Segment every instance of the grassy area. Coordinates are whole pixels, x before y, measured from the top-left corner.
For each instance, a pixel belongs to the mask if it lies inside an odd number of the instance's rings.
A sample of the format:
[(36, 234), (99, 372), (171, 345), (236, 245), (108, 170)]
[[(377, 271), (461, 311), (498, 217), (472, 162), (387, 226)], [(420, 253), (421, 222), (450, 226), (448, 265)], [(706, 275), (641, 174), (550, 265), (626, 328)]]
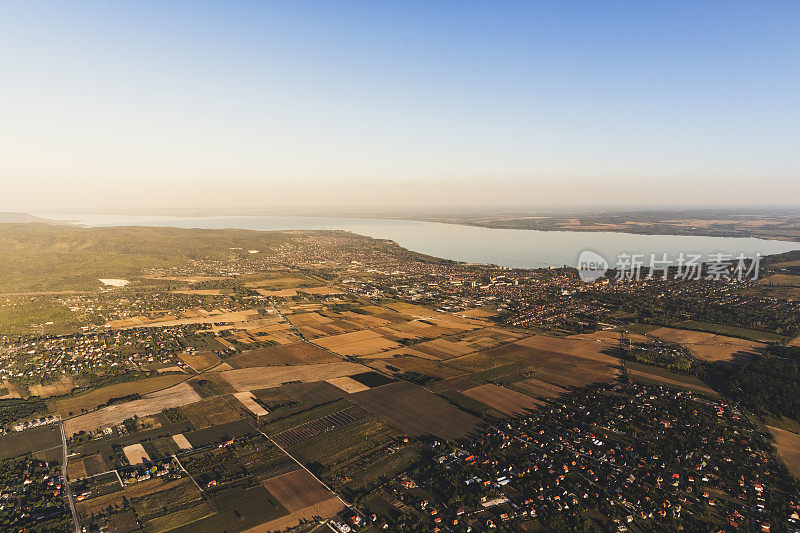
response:
[(59, 302), (48, 299), (24, 297), (8, 298), (4, 303), (0, 303), (0, 334), (9, 335), (40, 333), (51, 334), (71, 331), (82, 324), (78, 316)]
[(686, 320), (673, 325), (675, 327), (706, 332), (735, 337), (761, 342), (779, 342), (785, 340), (782, 336), (772, 333), (738, 327), (691, 320)]

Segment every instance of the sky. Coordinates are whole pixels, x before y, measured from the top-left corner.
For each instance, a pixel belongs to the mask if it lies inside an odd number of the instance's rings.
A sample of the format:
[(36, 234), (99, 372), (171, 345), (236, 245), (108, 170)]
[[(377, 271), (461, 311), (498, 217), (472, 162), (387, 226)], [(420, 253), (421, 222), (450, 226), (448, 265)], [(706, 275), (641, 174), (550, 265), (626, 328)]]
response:
[(1, 2), (0, 12), (0, 210), (29, 211), (135, 208), (376, 208), (481, 208), (573, 206), (799, 205), (800, 194), (800, 1), (748, 2), (683, 2), (545, 1), (330, 2)]

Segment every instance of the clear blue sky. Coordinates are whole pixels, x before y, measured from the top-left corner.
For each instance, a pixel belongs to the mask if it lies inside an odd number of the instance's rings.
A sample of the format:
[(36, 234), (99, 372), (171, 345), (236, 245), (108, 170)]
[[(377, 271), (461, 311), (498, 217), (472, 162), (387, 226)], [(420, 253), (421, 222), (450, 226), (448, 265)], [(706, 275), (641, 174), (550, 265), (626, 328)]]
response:
[(634, 204), (800, 204), (800, 2), (330, 2), (6, 2), (0, 5), (0, 176), (6, 190), (0, 209), (91, 205), (266, 206), (282, 204), (467, 205)]

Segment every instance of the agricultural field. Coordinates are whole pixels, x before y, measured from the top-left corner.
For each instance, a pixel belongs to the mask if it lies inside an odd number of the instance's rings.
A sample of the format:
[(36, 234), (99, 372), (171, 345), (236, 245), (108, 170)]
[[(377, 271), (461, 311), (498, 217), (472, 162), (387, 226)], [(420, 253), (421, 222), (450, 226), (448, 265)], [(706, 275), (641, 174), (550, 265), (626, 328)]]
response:
[(648, 335), (670, 342), (678, 343), (686, 347), (697, 358), (707, 362), (726, 361), (739, 361), (748, 357), (759, 354), (768, 345), (761, 342), (752, 341), (740, 338), (726, 336), (705, 332), (662, 327), (652, 331)]
[[(294, 401), (299, 402), (305, 406), (310, 407), (334, 401), (345, 397), (347, 393), (325, 381), (317, 381), (319, 382), (297, 383), (292, 383), (285, 385), (280, 388), (282, 398), (286, 398)], [(264, 401), (260, 391), (255, 391), (255, 394)], [(276, 389), (270, 389), (272, 392)], [(282, 395), (289, 395), (287, 397)]]
[(191, 354), (183, 352), (177, 355), (181, 360), (192, 368), (196, 372), (201, 372), (218, 365), (221, 361), (220, 357), (216, 354), (212, 352), (200, 352), (196, 354)]
[(619, 360), (616, 356), (617, 352), (617, 343), (603, 340), (571, 339), (537, 335), (487, 350), (469, 358), (473, 358), (471, 366), (465, 367), (462, 359), (457, 359), (452, 362), (460, 364), (462, 369), (474, 372), (480, 367), (500, 366), (501, 362), (517, 362), (527, 367), (523, 377), (533, 377), (538, 380), (552, 384), (562, 388), (577, 387), (600, 381), (610, 381), (616, 378), (619, 373)]
[(311, 343), (305, 342), (299, 342), (290, 344), (269, 347), (241, 353), (226, 360), (231, 366), (238, 369), (265, 366), (278, 366), (308, 364), (328, 363), (340, 361), (339, 357)]
[(165, 389), (186, 379), (185, 375), (171, 374), (166, 374), (133, 381), (119, 383), (99, 388), (88, 392), (51, 400), (48, 403), (50, 410), (59, 414), (64, 418), (87, 411), (91, 411), (106, 403), (113, 398), (122, 398), (135, 394), (144, 395), (151, 392)]
[(773, 435), (777, 452), (791, 473), (796, 477), (800, 478), (800, 435), (777, 427), (768, 426), (769, 431)]
[(251, 392), (239, 392), (232, 395), (257, 417), (268, 415), (268, 411), (255, 400), (255, 398)]
[(181, 411), (184, 417), (196, 428), (202, 428), (224, 424), (238, 420), (242, 417), (243, 407), (239, 409), (238, 402), (231, 397), (219, 396), (214, 396), (181, 407)]
[(660, 384), (687, 389), (693, 392), (710, 396), (716, 396), (719, 394), (697, 377), (674, 373), (658, 367), (632, 362), (626, 362), (627, 372), (633, 379), (653, 384)]
[(74, 480), (96, 475), (109, 470), (107, 463), (105, 462), (101, 453), (97, 453), (84, 457), (73, 458), (69, 460), (68, 467), (68, 475), (69, 479)]
[(350, 422), (316, 435), (307, 437), (286, 449), (297, 458), (313, 472), (324, 479), (341, 464), (351, 460), (359, 455), (391, 441), (401, 434), (382, 420), (372, 415), (367, 414)]
[(57, 381), (45, 384), (30, 384), (27, 386), (30, 395), (45, 398), (53, 396), (59, 396), (69, 394), (76, 386), (75, 378), (63, 374)]
[(62, 455), (61, 436), (58, 424), (50, 424), (43, 426), (9, 434), (0, 438), (0, 459), (8, 459), (29, 453), (38, 458), (45, 460), (61, 459)]
[(361, 356), (368, 355), (399, 347), (399, 344), (386, 338), (379, 333), (371, 330), (364, 330), (316, 339), (315, 338), (314, 343), (320, 346), (343, 356)]
[(349, 396), (352, 402), (370, 412), (386, 420), (403, 431), (411, 435), (432, 435), (447, 439), (463, 438), (479, 427), (480, 420), (457, 408), (424, 388), (405, 382), (396, 382)]
[(325, 380), (329, 383), (349, 394), (360, 392), (371, 388), (347, 376), (343, 377), (335, 378)]
[(126, 446), (123, 448), (123, 452), (130, 465), (137, 465), (146, 462), (150, 462), (150, 457), (144, 448), (142, 444), (137, 443), (132, 445)]
[(733, 326), (690, 320), (686, 320), (673, 325), (678, 328), (691, 329), (722, 335), (742, 338), (758, 342), (778, 342), (785, 339), (777, 334)]
[(304, 469), (299, 468), (292, 471), (269, 478), (263, 481), (263, 485), (289, 512), (296, 512), (336, 497), (325, 488), (314, 476)]
[(511, 385), (512, 388), (535, 398), (548, 399), (557, 397), (567, 393), (568, 391), (555, 385), (532, 378), (528, 378), (521, 381), (516, 382)]
[(358, 407), (350, 407), (296, 426), (290, 429), (276, 433), (271, 436), (272, 440), (284, 448), (300, 444), (306, 439), (329, 432), (355, 422), (365, 417), (369, 413)]
[(360, 373), (367, 370), (364, 366), (354, 363), (341, 361), (332, 363), (324, 363), (313, 365), (300, 365), (277, 367), (259, 367), (233, 370), (221, 372), (220, 376), (232, 385), (236, 391), (246, 391), (274, 387), (286, 383), (295, 381), (308, 382), (318, 381)]
[(193, 388), (201, 398), (207, 398), (235, 392), (235, 389), (217, 373), (206, 373), (191, 379), (187, 383)]
[(461, 394), (483, 403), (508, 415), (515, 416), (523, 415), (528, 411), (535, 410), (545, 403), (535, 400), (529, 396), (510, 389), (492, 384), (486, 384), (461, 391)]
[(155, 414), (172, 407), (178, 407), (199, 401), (200, 397), (188, 383), (182, 383), (172, 387), (144, 395), (143, 398), (124, 403), (111, 405), (94, 411), (65, 420), (64, 424), (66, 434), (70, 436), (81, 431), (94, 432), (101, 428), (117, 425), (129, 418), (136, 416), (141, 417)]

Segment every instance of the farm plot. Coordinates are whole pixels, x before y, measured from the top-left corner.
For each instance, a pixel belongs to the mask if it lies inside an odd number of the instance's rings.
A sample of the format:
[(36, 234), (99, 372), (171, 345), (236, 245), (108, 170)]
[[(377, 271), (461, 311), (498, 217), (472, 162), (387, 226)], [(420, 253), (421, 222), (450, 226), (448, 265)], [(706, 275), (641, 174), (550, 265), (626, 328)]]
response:
[[(192, 494), (197, 500), (201, 499), (201, 494), (188, 478), (166, 481), (162, 477), (137, 483), (126, 487), (122, 490), (102, 495), (76, 503), (79, 517), (88, 517), (93, 514), (103, 513), (109, 506), (122, 506), (124, 497), (132, 504), (151, 494), (156, 494), (162, 498), (173, 490), (177, 493)], [(163, 498), (165, 503), (171, 500)]]
[(268, 412), (265, 408), (255, 401), (254, 397), (252, 393), (248, 391), (249, 392), (244, 392), (234, 393), (234, 397), (238, 400), (249, 410), (257, 417), (264, 416), (268, 414)]
[(800, 478), (800, 435), (791, 432), (783, 429), (767, 426), (775, 439), (775, 446), (779, 455), (784, 462), (791, 473), (796, 477)]
[(326, 381), (349, 394), (366, 390), (369, 390), (369, 387), (349, 377), (345, 376), (346, 377), (333, 378)]
[[(280, 388), (305, 406), (312, 407), (346, 397), (345, 392), (325, 381), (301, 383), (290, 383)], [(260, 397), (257, 390), (256, 395)]]
[(182, 407), (181, 411), (186, 419), (196, 428), (202, 428), (232, 422), (241, 418), (241, 412), (234, 407), (237, 404), (229, 399), (222, 396), (215, 396)]
[(172, 436), (172, 438), (177, 446), (179, 450), (183, 451), (192, 449), (193, 447), (186, 437), (182, 434), (177, 434)]
[(244, 285), (249, 288), (256, 288), (265, 287), (273, 289), (278, 289), (301, 286), (305, 284), (310, 284), (314, 283), (314, 279), (291, 275), (289, 276), (283, 276), (247, 282)]
[(272, 436), (273, 440), (282, 447), (288, 447), (299, 444), (308, 438), (328, 432), (356, 421), (368, 415), (367, 412), (358, 407), (351, 407), (300, 425), (288, 430), (283, 431)]
[(320, 503), (335, 497), (315, 477), (304, 469), (299, 469), (267, 479), (263, 482), (263, 486), (291, 513)]
[(761, 352), (767, 345), (763, 343), (744, 339), (719, 335), (711, 333), (662, 327), (650, 332), (650, 335), (667, 341), (682, 344), (696, 357), (709, 362), (722, 361), (731, 361), (755, 355)]
[(60, 432), (57, 424), (50, 424), (26, 430), (21, 432), (16, 432), (0, 437), (0, 459), (12, 458), (29, 453), (38, 457), (51, 449), (56, 450), (60, 453), (61, 449), (61, 441)]
[(348, 461), (365, 452), (386, 444), (400, 434), (382, 420), (372, 415), (369, 414), (355, 421), (322, 434), (307, 438), (301, 442), (289, 448), (290, 453), (309, 466), (310, 470), (318, 475), (322, 475), (326, 472), (325, 468), (332, 469), (339, 465)]
[(293, 512), (287, 515), (264, 523), (246, 530), (247, 533), (271, 533), (277, 531), (284, 531), (296, 527), (302, 523), (314, 520), (319, 517), (324, 518), (331, 518), (343, 510), (345, 506), (338, 498), (331, 498), (322, 502)]
[(345, 294), (345, 291), (336, 287), (324, 286), (318, 287), (305, 287), (298, 290), (303, 293), (316, 296), (325, 296)]
[(252, 426), (244, 420), (237, 420), (230, 422), (188, 432), (184, 433), (185, 438), (193, 448), (200, 448), (206, 446), (219, 444), (220, 442), (235, 438), (251, 435), (254, 431)]
[(269, 347), (242, 353), (226, 360), (235, 368), (243, 368), (267, 366), (326, 363), (340, 361), (335, 355), (308, 342), (295, 343)]
[(370, 330), (364, 330), (340, 335), (336, 335), (315, 340), (314, 343), (340, 355), (355, 356), (361, 356), (375, 353), (394, 348), (398, 348), (400, 345), (384, 337), (380, 333)]
[(134, 444), (123, 447), (123, 452), (130, 465), (137, 465), (146, 462), (150, 462), (150, 457), (144, 448), (142, 444)]
[(438, 357), (444, 359), (465, 355), (475, 351), (468, 343), (460, 342), (453, 342), (452, 340), (440, 338), (420, 343), (414, 346), (416, 350), (422, 351)]
[(554, 352), (561, 354), (588, 359), (594, 361), (616, 364), (617, 360), (613, 355), (618, 355), (617, 341), (598, 338), (591, 340), (587, 339), (559, 338), (540, 335), (518, 340), (516, 344), (538, 350)]
[(157, 414), (167, 408), (183, 406), (200, 400), (200, 397), (188, 383), (181, 383), (170, 388), (147, 394), (141, 399), (135, 400), (125, 403), (108, 406), (92, 412), (69, 419), (64, 422), (65, 433), (70, 436), (80, 431), (92, 432), (104, 427), (114, 426), (135, 415), (141, 417)]
[(582, 341), (571, 341), (567, 339), (557, 339), (550, 344), (551, 337), (542, 337), (534, 341), (530, 338), (501, 346), (482, 352), (486, 357), (519, 362), (528, 365), (530, 370), (538, 380), (548, 382), (561, 387), (578, 387), (599, 381), (611, 381), (619, 375), (619, 360), (602, 352), (606, 350), (601, 343)]
[(697, 377), (684, 375), (671, 372), (661, 368), (638, 363), (629, 362), (626, 364), (629, 375), (635, 379), (646, 382), (674, 386), (687, 389), (694, 392), (715, 396), (717, 396), (717, 393)]
[(462, 376), (465, 372), (454, 369), (445, 367), (435, 361), (414, 357), (399, 356), (389, 360), (369, 360), (368, 366), (385, 373), (396, 374), (402, 374), (406, 372), (411, 372), (431, 376), (436, 378), (445, 379)]
[(380, 417), (407, 433), (413, 435), (433, 435), (447, 439), (463, 438), (479, 427), (480, 420), (462, 411), (424, 388), (405, 382), (396, 382), (366, 391), (354, 394), (350, 398), (354, 403)]
[(51, 411), (61, 414), (63, 418), (86, 411), (92, 410), (105, 403), (112, 398), (120, 398), (134, 394), (142, 395), (169, 387), (183, 380), (185, 376), (174, 374), (167, 374), (139, 380), (111, 385), (88, 392), (67, 397), (55, 399), (47, 402)]
[(75, 386), (75, 380), (70, 376), (62, 376), (59, 380), (45, 385), (43, 384), (34, 384), (28, 385), (28, 389), (31, 395), (43, 398), (68, 394), (72, 391)]
[(178, 357), (197, 372), (201, 372), (219, 364), (221, 360), (219, 356), (212, 352), (201, 352), (196, 354), (180, 353)]
[(535, 398), (539, 398), (548, 399), (557, 397), (568, 392), (565, 389), (533, 378), (529, 378), (515, 383), (511, 385), (512, 388)]
[(438, 325), (431, 321), (419, 320), (406, 321), (408, 322), (397, 323), (379, 329), (383, 331), (400, 336), (402, 338), (436, 338), (447, 335), (458, 333), (461, 329), (443, 327)]
[(536, 400), (524, 394), (499, 386), (492, 384), (487, 384), (461, 391), (461, 394), (476, 400), (502, 412), (512, 416), (525, 414), (526, 411), (536, 409), (545, 403)]
[(361, 373), (367, 370), (364, 366), (354, 363), (341, 361), (343, 362), (325, 363), (313, 365), (301, 365), (278, 367), (268, 367), (241, 369), (222, 372), (219, 374), (238, 391), (247, 391), (272, 387), (293, 381), (312, 382)]

